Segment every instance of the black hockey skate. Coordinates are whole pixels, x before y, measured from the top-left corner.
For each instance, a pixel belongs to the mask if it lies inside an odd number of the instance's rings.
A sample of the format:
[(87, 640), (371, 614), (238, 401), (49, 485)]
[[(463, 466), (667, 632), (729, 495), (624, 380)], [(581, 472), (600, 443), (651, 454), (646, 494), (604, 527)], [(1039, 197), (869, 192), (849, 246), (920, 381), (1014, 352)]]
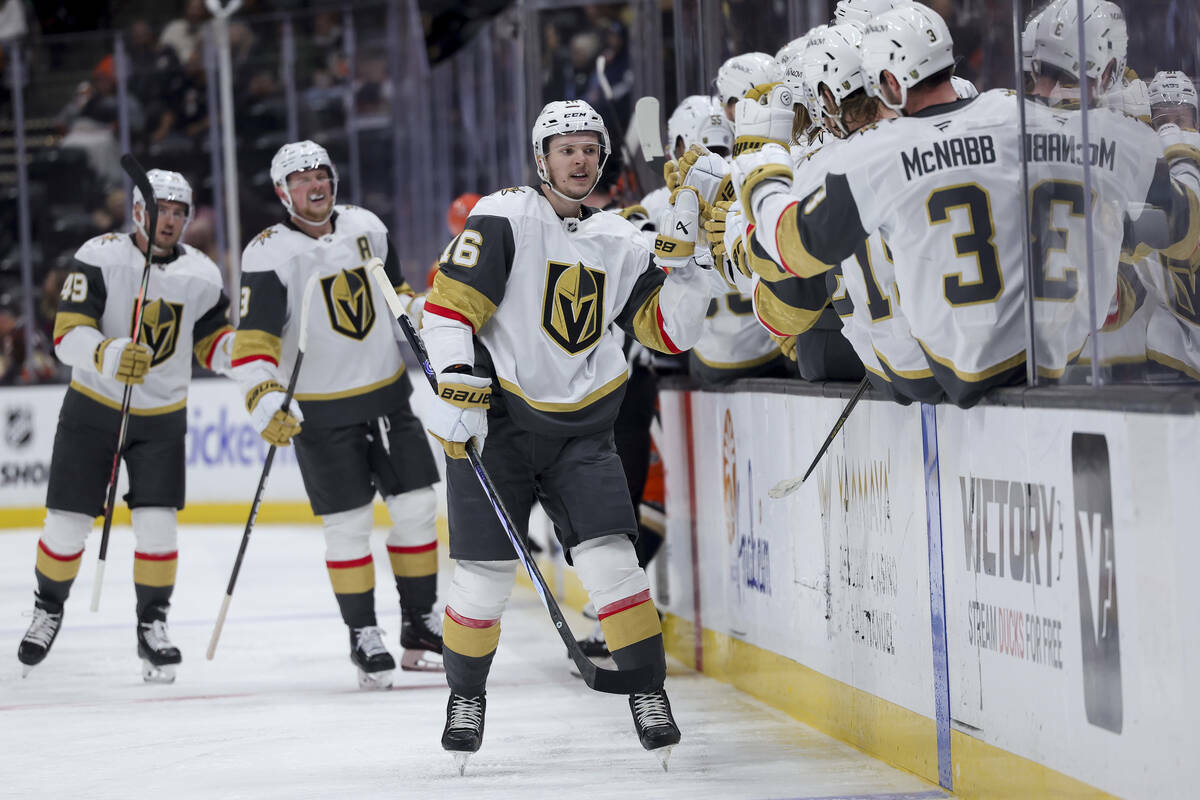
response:
[(669, 701), (664, 688), (652, 692), (632, 694), (629, 698), (629, 705), (632, 713), (636, 731), (643, 748), (656, 754), (665, 772), (667, 768), (667, 763), (671, 750), (681, 739), (680, 731), (673, 718)]
[(401, 662), (401, 669), (408, 671), (445, 671), (441, 658), (431, 658), (430, 654), (442, 655), (443, 643), (441, 632), (441, 617), (431, 609), (413, 609), (401, 607), (402, 626), (400, 637), (400, 643), (404, 651)]
[(482, 743), (486, 705), (486, 692), (470, 699), (451, 692), (447, 706), (447, 718), (441, 741), (442, 747), (453, 755), (460, 775), (464, 774), (467, 761), (470, 755), (478, 751)]
[(367, 626), (359, 628), (349, 627), (351, 653), (349, 658), (357, 666), (359, 687), (363, 689), (391, 689), (395, 662), (383, 642), (384, 631), (377, 626)]
[(26, 677), (32, 669), (46, 657), (61, 627), (62, 619), (62, 611), (53, 612), (35, 604), (30, 625), (19, 645), (18, 658), (22, 665), (22, 677)]
[(182, 660), (180, 650), (169, 641), (164, 610), (157, 609), (139, 621), (137, 627), (137, 652), (143, 663), (143, 681), (150, 683), (173, 683), (176, 676), (175, 668)]

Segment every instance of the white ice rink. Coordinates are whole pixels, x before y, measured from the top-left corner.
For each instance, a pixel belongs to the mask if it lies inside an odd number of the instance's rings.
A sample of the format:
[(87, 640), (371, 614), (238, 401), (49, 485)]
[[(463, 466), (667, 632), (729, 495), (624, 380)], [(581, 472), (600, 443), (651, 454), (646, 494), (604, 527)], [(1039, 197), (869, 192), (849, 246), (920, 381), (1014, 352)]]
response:
[[(241, 531), (240, 527), (188, 527), (181, 532), (178, 582), (170, 621), (173, 638), (185, 655), (175, 685), (144, 685), (135, 651), (132, 577), (132, 535), (127, 528), (114, 529), (100, 613), (88, 611), (99, 533), (94, 532), (58, 638), (47, 660), (23, 680), (15, 655), (32, 603), (36, 531), (0, 533), (0, 650), (6, 651), (0, 666), (0, 797), (27, 798), (459, 798), (862, 798), (896, 800), (943, 797), (937, 788), (804, 726), (730, 687), (673, 664), (667, 686), (683, 736), (666, 772), (637, 744), (625, 698), (592, 693), (568, 673), (568, 660), (534, 593), (519, 587), (504, 618), (501, 645), (491, 674), (484, 745), (461, 778), (439, 744), (447, 693), (441, 674), (397, 672), (392, 692), (360, 692), (323, 562), (323, 542), (317, 527), (260, 526), (254, 533), (215, 661), (203, 657)], [(379, 616), (395, 655), (399, 655), (396, 597), (381, 534), (374, 538)]]

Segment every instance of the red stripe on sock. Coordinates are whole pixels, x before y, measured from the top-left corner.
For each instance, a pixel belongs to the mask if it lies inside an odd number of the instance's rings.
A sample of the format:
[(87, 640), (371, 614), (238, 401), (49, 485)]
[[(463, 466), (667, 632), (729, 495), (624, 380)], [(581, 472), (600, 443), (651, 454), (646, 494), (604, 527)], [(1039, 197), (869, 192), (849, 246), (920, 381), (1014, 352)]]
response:
[(599, 619), (602, 619), (646, 602), (650, 600), (650, 594), (648, 589), (636, 594), (619, 600), (609, 604), (600, 609), (597, 615)]
[(367, 556), (357, 559), (342, 561), (326, 561), (328, 569), (346, 569), (364, 566), (372, 563), (372, 557), (369, 553)]
[(82, 549), (73, 555), (61, 555), (52, 551), (45, 545), (43, 541), (39, 539), (38, 544), (40, 549), (49, 556), (54, 559), (60, 561), (67, 562), (75, 560), (81, 557), (83, 551)]
[(491, 627), (498, 623), (500, 619), (486, 620), (480, 620), (467, 617), (460, 615), (447, 605), (445, 611), (450, 618), (460, 625), (470, 628), (481, 629)]
[(388, 545), (386, 550), (390, 553), (401, 554), (411, 554), (428, 552), (437, 548), (437, 539), (427, 544), (416, 546), (394, 546)]
[(154, 554), (144, 553), (135, 551), (134, 555), (135, 559), (154, 561), (163, 561), (176, 560), (178, 556), (177, 550), (168, 553)]

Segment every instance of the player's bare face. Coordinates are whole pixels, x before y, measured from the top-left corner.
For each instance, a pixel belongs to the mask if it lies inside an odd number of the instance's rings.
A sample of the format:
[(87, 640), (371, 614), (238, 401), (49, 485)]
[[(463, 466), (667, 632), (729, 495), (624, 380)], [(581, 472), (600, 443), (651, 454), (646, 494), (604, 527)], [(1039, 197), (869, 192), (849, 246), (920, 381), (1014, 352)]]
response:
[(158, 210), (154, 245), (165, 252), (175, 247), (182, 234), (187, 220), (187, 205), (181, 202), (161, 200), (157, 202)]
[(556, 136), (550, 140), (545, 158), (550, 182), (556, 189), (569, 197), (579, 200), (584, 199), (591, 191), (596, 182), (601, 155), (601, 148), (595, 133), (579, 133)]
[(327, 220), (330, 215), (334, 201), (332, 177), (326, 168), (320, 167), (293, 173), (287, 177), (288, 190), (292, 203), (293, 214), (305, 221), (319, 224)]

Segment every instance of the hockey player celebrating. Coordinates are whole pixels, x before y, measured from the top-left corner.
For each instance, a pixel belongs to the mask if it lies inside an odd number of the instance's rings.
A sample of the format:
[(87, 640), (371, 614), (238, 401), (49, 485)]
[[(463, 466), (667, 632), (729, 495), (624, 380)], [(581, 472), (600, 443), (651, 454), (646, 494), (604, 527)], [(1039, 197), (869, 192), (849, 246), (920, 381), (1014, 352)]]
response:
[(182, 655), (169, 641), (166, 620), (177, 569), (176, 512), (184, 506), (186, 399), (192, 359), (217, 372), (229, 373), (228, 302), (218, 267), (200, 251), (179, 242), (193, 212), (192, 188), (179, 173), (151, 169), (147, 174), (157, 202), (151, 269), (138, 341), (128, 336), (147, 256), (146, 201), (135, 187), (131, 213), (137, 230), (131, 234), (110, 233), (90, 239), (76, 252), (61, 291), (54, 333), (56, 355), (72, 368), (53, 447), (44, 528), (38, 544), (35, 572), (37, 583), (32, 621), (17, 652), (26, 674), (46, 657), (60, 629), (64, 605), (79, 570), (85, 542), (95, 518), (103, 513), (106, 483), (113, 462), (125, 386), (133, 386), (123, 457), (129, 476), (128, 501), (136, 543), (133, 570), (136, 597), (137, 647), (146, 681), (172, 682)]
[[(659, 620), (632, 542), (637, 528), (622, 468), (613, 444), (613, 424), (628, 375), (625, 358), (609, 327), (614, 322), (651, 349), (676, 354), (697, 340), (710, 294), (710, 282), (693, 260), (700, 204), (694, 188), (682, 187), (676, 193), (667, 235), (660, 233), (654, 246), (669, 274), (655, 266), (650, 250), (631, 223), (616, 214), (597, 211), (580, 203), (595, 186), (612, 145), (602, 119), (586, 102), (559, 102), (547, 104), (532, 127), (532, 144), (541, 186), (504, 189), (479, 201), (463, 233), (447, 246), (423, 315), (424, 339), (441, 390), (426, 423), (446, 449), (451, 557), (458, 561), (444, 617), (445, 663), (450, 692), (442, 746), (462, 758), (479, 749), (483, 738), (486, 679), (499, 641), (500, 617), (514, 585), (517, 563), (514, 552), (465, 458), (465, 443), (473, 438), (506, 506), (524, 536), (535, 495), (550, 516), (597, 612), (618, 669), (651, 666), (665, 678), (665, 658)], [(628, 699), (637, 733), (646, 750), (669, 748), (681, 738), (660, 678), (655, 689)]]
[[(240, 294), (241, 316), (233, 348), (234, 376), (244, 392), (252, 422), (266, 440), (281, 447), (295, 441), (297, 459), (313, 512), (321, 518), (326, 544), (326, 564), (339, 609), (349, 632), (350, 654), (363, 688), (390, 688), (395, 662), (384, 644), (374, 609), (374, 570), (369, 541), (373, 525), (373, 500), (377, 491), (383, 497), (393, 524), (386, 543), (401, 605), (402, 669), (438, 669), (428, 653), (441, 653), (441, 639), (433, 606), (436, 600), (437, 552), (435, 526), (437, 469), (420, 424), (409, 408), (410, 387), (391, 315), (371, 288), (364, 264), (375, 256), (382, 258), (399, 295), (414, 297), (401, 275), (397, 257), (383, 223), (370, 211), (349, 205), (334, 206), (339, 176), (325, 148), (308, 140), (283, 145), (271, 161), (270, 175), (288, 219), (261, 232), (244, 248)], [(314, 275), (318, 282), (317, 308), (310, 310), (307, 350), (294, 395), (300, 408), (282, 409), (285, 392), (280, 375), (289, 375), (296, 356), (303, 288)]]

